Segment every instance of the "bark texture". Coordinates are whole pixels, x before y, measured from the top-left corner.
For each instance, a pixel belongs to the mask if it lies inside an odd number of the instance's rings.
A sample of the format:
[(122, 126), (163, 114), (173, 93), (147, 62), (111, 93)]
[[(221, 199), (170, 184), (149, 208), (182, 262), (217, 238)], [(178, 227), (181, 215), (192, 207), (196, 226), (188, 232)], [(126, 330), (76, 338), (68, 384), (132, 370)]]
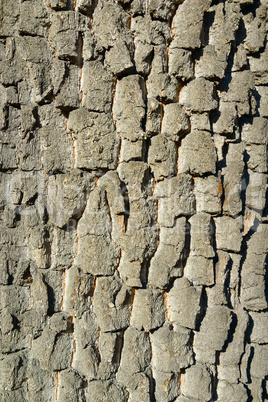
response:
[(268, 397), (268, 355), (267, 254), (268, 245), (267, 190), (268, 83), (267, 0), (0, 0), (0, 244), (0, 401), (116, 402), (173, 401), (265, 401)]

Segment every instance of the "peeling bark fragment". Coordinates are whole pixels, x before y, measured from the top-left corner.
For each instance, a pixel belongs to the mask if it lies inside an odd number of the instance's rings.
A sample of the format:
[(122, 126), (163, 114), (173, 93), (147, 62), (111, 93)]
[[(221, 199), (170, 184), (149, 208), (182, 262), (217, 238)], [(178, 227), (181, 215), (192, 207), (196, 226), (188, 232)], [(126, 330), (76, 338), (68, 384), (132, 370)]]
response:
[(193, 78), (194, 77), (193, 66), (193, 62), (191, 58), (191, 52), (188, 50), (180, 48), (176, 46), (176, 41), (172, 41), (169, 48), (169, 72), (177, 78), (182, 80), (183, 81), (187, 81)]
[(35, 263), (38, 268), (48, 268), (50, 265), (50, 250), (49, 233), (48, 228), (44, 227), (40, 231), (40, 228), (36, 227), (31, 230), (29, 240), (29, 249), (31, 258)]
[(119, 43), (115, 43), (113, 47), (109, 50), (106, 53), (105, 62), (108, 70), (110, 71), (116, 75), (121, 75), (122, 73), (126, 73), (132, 69), (133, 65), (126, 44), (123, 42)]
[(268, 368), (268, 345), (255, 345), (254, 348), (254, 352), (252, 361), (251, 365), (252, 373), (252, 377), (253, 377), (261, 379), (266, 375)]
[(123, 252), (118, 269), (120, 276), (126, 285), (134, 287), (142, 287), (142, 264), (138, 261), (131, 261), (125, 252)]
[[(71, 170), (73, 163), (73, 152), (72, 141), (70, 137), (63, 129), (58, 129), (51, 126), (47, 126), (49, 127), (44, 127), (39, 131), (41, 136), (41, 143), (42, 159), (45, 171), (45, 172), (49, 173), (62, 172), (67, 172)], [(67, 159), (63, 149), (68, 149), (69, 153)]]
[(94, 170), (101, 169), (114, 168), (117, 163), (117, 154), (119, 142), (119, 138), (115, 131), (114, 124), (112, 118), (108, 115), (101, 113), (88, 112), (86, 109), (81, 108), (70, 113), (70, 118), (68, 123), (68, 127), (71, 132), (73, 132), (75, 140), (75, 167), (83, 169), (90, 169)]
[(75, 349), (73, 352), (72, 361), (72, 367), (77, 370), (80, 374), (90, 381), (96, 378), (99, 364), (99, 352), (97, 347), (97, 343), (99, 334), (99, 330), (96, 318), (94, 314), (90, 311), (86, 311), (81, 317), (74, 319), (74, 333), (73, 333), (75, 344)]
[(209, 286), (214, 284), (214, 266), (213, 259), (208, 259), (204, 257), (200, 256), (195, 256), (190, 253), (188, 258), (184, 269), (184, 273), (185, 277), (195, 285), (202, 285)]
[(218, 368), (218, 378), (223, 381), (226, 381), (231, 384), (235, 384), (239, 380), (240, 376), (240, 366), (241, 356), (243, 355), (245, 347), (244, 346), (244, 342), (240, 341), (245, 339), (245, 334), (249, 324), (249, 314), (240, 307), (239, 307), (237, 311), (237, 325), (234, 331), (232, 342), (229, 343), (225, 352), (220, 354), (220, 362)]
[(163, 293), (160, 291), (152, 289), (138, 289), (135, 293), (132, 311), (131, 317), (130, 324), (139, 330), (143, 330), (148, 331), (156, 328), (161, 326), (165, 320), (164, 303)]
[[(28, 391), (32, 398), (38, 399), (47, 398), (47, 400), (52, 402), (55, 398), (56, 392), (56, 377), (54, 371), (52, 373), (42, 369), (38, 360), (30, 359), (27, 372), (29, 377), (28, 384)], [(20, 395), (18, 398), (24, 397)], [(13, 396), (17, 397), (16, 395)]]
[(148, 196), (152, 195), (153, 187), (153, 181), (151, 180), (148, 181), (149, 177), (149, 171), (148, 166), (146, 163), (139, 161), (131, 161), (127, 163), (120, 163), (118, 169), (118, 173), (121, 181), (126, 184), (126, 188), (123, 189), (124, 191), (127, 190), (129, 199), (132, 200), (132, 199), (137, 201), (141, 198), (145, 198)]
[(197, 213), (190, 218), (189, 221), (191, 225), (191, 242), (190, 247), (191, 255), (202, 256), (208, 258), (213, 258), (215, 254), (212, 243), (213, 229), (211, 217), (209, 214), (203, 213)]
[(135, 47), (134, 56), (135, 65), (138, 73), (143, 74), (148, 74), (150, 70), (150, 65), (152, 60), (153, 54), (153, 47), (151, 43), (152, 26), (152, 22), (149, 16), (143, 17), (139, 16), (131, 19), (131, 29), (134, 33), (134, 43)]
[(122, 78), (117, 84), (113, 108), (113, 116), (116, 122), (116, 127), (121, 136), (131, 141), (135, 141), (139, 139), (143, 139), (145, 136), (142, 125), (145, 114), (145, 108), (143, 88), (144, 84), (142, 78), (138, 75), (133, 75)]
[(230, 298), (230, 291), (226, 285), (230, 278), (230, 272), (232, 264), (229, 254), (221, 250), (217, 250), (217, 256), (218, 260), (215, 266), (215, 283), (214, 287), (207, 289), (208, 299), (208, 304), (212, 303), (214, 305), (228, 305)]
[(234, 394), (238, 400), (246, 400), (248, 397), (247, 389), (244, 385), (240, 383), (236, 384), (231, 384), (225, 381), (219, 381), (218, 386), (218, 400), (223, 402), (228, 398), (232, 398)]
[(143, 331), (139, 331), (131, 327), (126, 330), (124, 337), (124, 343), (122, 351), (121, 362), (116, 378), (119, 384), (124, 384), (126, 387), (131, 399), (136, 400), (150, 401), (150, 385), (149, 381), (150, 369), (151, 350), (150, 345), (149, 335)]
[[(159, 229), (156, 222), (142, 223), (143, 217), (148, 214), (144, 214), (144, 209), (147, 210), (147, 202), (141, 202), (139, 207), (137, 211), (130, 211), (131, 221), (129, 218), (128, 228), (123, 239), (122, 244), (122, 248), (126, 253), (130, 261), (138, 261), (141, 263), (151, 257), (154, 253), (157, 247), (158, 241), (158, 233)], [(149, 221), (151, 221), (150, 212), (149, 215)], [(153, 201), (154, 210), (155, 208), (155, 202)]]
[(118, 277), (115, 276), (111, 277), (101, 277), (97, 279), (96, 289), (94, 293), (94, 306), (93, 310), (97, 317), (98, 323), (102, 331), (113, 331), (123, 329), (128, 327), (130, 318), (132, 290), (123, 284), (123, 282)]
[(67, 369), (59, 372), (59, 387), (58, 400), (59, 402), (63, 402), (67, 400), (80, 401), (78, 400), (82, 398), (82, 392), (83, 380), (82, 378), (77, 371), (71, 368)]
[(268, 91), (266, 86), (258, 86), (260, 87), (256, 87), (256, 88), (258, 95), (257, 95), (259, 99), (259, 112), (261, 116), (268, 117), (268, 111), (267, 113), (268, 107), (268, 103), (267, 99)]
[(267, 331), (266, 330), (268, 323), (268, 313), (266, 312), (261, 313), (251, 312), (250, 315), (254, 323), (253, 329), (250, 338), (252, 343), (258, 343), (262, 344), (267, 343), (268, 335)]
[(67, 3), (68, 0), (47, 0), (47, 2), (48, 6), (52, 8), (53, 9), (57, 10), (62, 9), (66, 7)]
[(208, 45), (204, 48), (202, 56), (197, 63), (195, 69), (196, 77), (203, 77), (208, 79), (219, 80), (223, 79), (225, 75), (225, 70), (227, 67), (227, 60), (228, 52), (220, 52), (218, 53), (213, 45)]
[[(156, 218), (157, 204), (155, 199), (152, 195), (152, 188), (151, 184), (144, 186), (144, 181), (148, 173), (148, 167), (142, 162), (134, 162), (134, 161), (127, 164), (121, 164), (121, 169), (119, 169), (119, 174), (123, 182), (127, 184), (127, 188), (129, 204), (129, 211), (125, 212), (130, 215), (127, 220), (127, 227), (120, 243), (124, 252), (126, 252), (127, 258), (130, 262), (137, 261), (141, 263), (151, 257), (157, 248), (158, 238), (158, 233), (159, 229)], [(132, 183), (129, 187), (128, 183)]]
[(244, 173), (244, 145), (240, 143), (241, 144), (230, 144), (226, 158), (227, 166), (223, 170), (224, 179), (223, 182), (223, 187), (225, 198), (223, 206), (223, 211), (227, 214), (235, 216), (241, 212), (242, 206), (241, 191), (245, 190), (243, 188), (245, 184), (243, 179)]
[(233, 135), (234, 129), (238, 118), (237, 114), (237, 110), (236, 103), (234, 102), (224, 102), (221, 100), (219, 108), (220, 115), (219, 115), (217, 120), (213, 125), (213, 130), (217, 133), (228, 136), (228, 137)]
[(154, 136), (151, 140), (151, 145), (149, 150), (148, 161), (152, 169), (154, 176), (157, 181), (161, 180), (167, 177), (175, 176), (176, 172), (176, 146), (173, 141), (172, 141), (167, 138), (162, 134)]
[(267, 242), (268, 238), (266, 225), (260, 225), (258, 230), (254, 233), (249, 241), (246, 260), (243, 265), (241, 275), (241, 301), (244, 307), (250, 310), (257, 311), (267, 309), (267, 303), (265, 287), (265, 273), (267, 262)]
[(253, 77), (251, 71), (243, 71), (241, 72), (236, 72), (232, 73), (232, 78), (227, 92), (223, 92), (222, 99), (225, 102), (236, 102), (236, 106), (238, 111), (238, 115), (240, 116), (245, 114), (249, 114), (250, 109), (249, 101), (249, 97), (254, 87)]
[(160, 231), (160, 240), (159, 245), (151, 261), (149, 272), (148, 281), (152, 286), (164, 289), (169, 285), (171, 279), (182, 276), (182, 267), (181, 263), (184, 256), (185, 239), (186, 223), (186, 219), (183, 217), (177, 219), (173, 227), (162, 227)]
[(174, 221), (176, 217), (183, 215), (192, 215), (194, 212), (194, 196), (192, 186), (191, 176), (186, 174), (180, 174), (175, 177), (166, 179), (164, 181), (157, 183), (154, 195), (159, 200), (158, 219), (160, 226), (171, 227), (174, 225)]
[(216, 228), (216, 238), (217, 248), (228, 251), (240, 252), (242, 237), (241, 230), (241, 224), (238, 219), (240, 218), (234, 219), (230, 217), (224, 216), (222, 217), (215, 218)]
[(149, 100), (148, 98), (148, 103), (147, 107), (148, 107), (147, 113), (146, 128), (146, 134), (149, 136), (156, 134), (157, 134), (161, 131), (162, 117), (162, 109), (163, 109), (161, 104), (158, 100), (154, 98), (150, 98)]
[(16, 355), (12, 354), (7, 356), (3, 359), (2, 358), (0, 362), (1, 368), (1, 384), (3, 388), (3, 391), (9, 391), (17, 389), (21, 387), (22, 383), (25, 378), (26, 372), (26, 367), (23, 365), (27, 362), (25, 354), (23, 352)]
[(44, 278), (42, 274), (38, 273), (36, 273), (36, 274), (31, 285), (31, 295), (33, 299), (33, 306), (36, 311), (36, 313), (41, 314), (39, 315), (44, 316), (47, 314), (49, 305), (48, 302), (48, 291), (46, 283), (44, 282)]
[(250, 208), (254, 210), (264, 211), (262, 210), (264, 209), (266, 202), (266, 193), (267, 179), (267, 175), (262, 173), (255, 172), (249, 171), (249, 182), (246, 189), (246, 205)]
[(144, 141), (142, 140), (138, 140), (134, 142), (127, 139), (122, 139), (121, 141), (121, 145), (119, 162), (121, 163), (133, 161), (140, 161), (143, 159), (144, 151)]
[(70, 220), (81, 216), (85, 206), (88, 195), (93, 186), (93, 177), (88, 173), (77, 170), (73, 170), (69, 173), (65, 175), (50, 176), (48, 183), (48, 212), (51, 223), (61, 228), (66, 225), (67, 225)]
[(225, 4), (220, 3), (211, 7), (209, 10), (213, 19), (213, 23), (209, 30), (209, 43), (213, 45), (218, 52), (229, 52), (229, 45), (235, 38), (236, 33), (239, 27), (240, 19), (240, 6), (237, 2), (234, 2)]
[(84, 312), (88, 311), (90, 306), (91, 298), (93, 294), (94, 286), (94, 278), (92, 275), (86, 274), (81, 273), (77, 267), (73, 266), (66, 271), (65, 286), (65, 294), (63, 300), (63, 310), (71, 316), (80, 318)]
[(167, 309), (170, 321), (175, 325), (178, 326), (195, 329), (197, 316), (200, 312), (201, 288), (197, 288), (190, 285), (189, 281), (185, 278), (180, 278), (175, 280), (172, 288), (169, 292), (167, 298)]
[(260, 117), (254, 117), (252, 123), (253, 124), (247, 123), (243, 126), (242, 133), (242, 138), (246, 143), (247, 144), (251, 145), (252, 144), (259, 144), (259, 145), (263, 144), (263, 145), (267, 143), (268, 139), (268, 123), (267, 119)]
[(168, 20), (172, 14), (172, 13), (175, 9), (177, 4), (181, 3), (181, 0), (149, 0), (149, 11), (153, 18), (165, 19)]
[(200, 77), (195, 79), (189, 83), (181, 90), (180, 97), (179, 101), (184, 107), (186, 111), (199, 113), (208, 111), (216, 109), (218, 104), (214, 96), (214, 87), (213, 83), (205, 79)]
[(256, 84), (260, 85), (264, 85), (268, 83), (268, 71), (267, 67), (262, 67), (265, 66), (265, 61), (267, 58), (267, 53), (268, 51), (267, 46), (264, 51), (260, 53), (260, 58), (250, 57), (248, 57), (250, 68), (254, 76), (254, 80)]
[(182, 48), (191, 49), (199, 48), (201, 44), (201, 34), (203, 22), (203, 16), (205, 11), (209, 8), (211, 1), (209, 0), (187, 0), (180, 4), (173, 19), (172, 23), (172, 27), (174, 34), (174, 40), (177, 46)]
[(152, 68), (147, 82), (148, 88), (148, 96), (151, 98), (155, 98), (163, 102), (174, 102), (178, 99), (178, 94), (179, 84), (177, 79), (173, 76), (167, 73), (161, 71), (163, 67), (160, 66), (160, 72), (153, 70), (154, 64)]
[(247, 32), (247, 35), (245, 39), (245, 48), (250, 52), (257, 52), (263, 47), (265, 39), (266, 33), (267, 6), (261, 4), (259, 8), (257, 8), (255, 17), (252, 12), (245, 15), (243, 19), (245, 24), (245, 28)]
[(96, 275), (112, 275), (114, 272), (119, 261), (120, 251), (118, 247), (111, 239), (111, 222), (109, 210), (106, 201), (105, 191), (102, 189), (96, 188), (89, 197), (85, 211), (77, 226), (77, 235), (79, 240), (78, 247), (78, 251), (74, 261), (75, 265), (83, 270), (84, 273), (90, 273)]
[(37, 0), (29, 1), (21, 1), (20, 8), (20, 13), (19, 32), (25, 34), (32, 35), (45, 36), (46, 32), (49, 22), (49, 17), (48, 8), (41, 2)]
[(120, 188), (121, 183), (118, 175), (117, 172), (111, 171), (109, 171), (98, 180), (98, 185), (99, 187), (103, 187), (106, 191), (107, 195), (107, 198), (109, 206), (113, 213), (113, 215), (118, 215), (124, 212), (124, 199), (121, 190), (121, 186)]
[(3, 36), (11, 36), (15, 33), (17, 29), (20, 10), (20, 4), (19, 0), (3, 0), (1, 4), (0, 31), (0, 35)]
[(221, 206), (222, 186), (220, 180), (216, 177), (210, 176), (206, 178), (194, 178), (195, 187), (196, 207), (197, 212), (206, 212), (212, 214), (219, 214), (221, 211)]
[(166, 323), (163, 327), (153, 332), (150, 337), (152, 344), (152, 365), (153, 371), (156, 370), (166, 373), (178, 373), (183, 368), (185, 368), (192, 364), (193, 356), (189, 343), (190, 331), (181, 327), (177, 327), (176, 329), (172, 329), (170, 324)]
[(101, 361), (98, 370), (98, 377), (102, 379), (102, 380), (111, 378), (117, 370), (119, 366), (120, 362), (121, 353), (122, 345), (122, 333), (101, 332), (99, 340), (99, 345), (100, 355)]
[(215, 352), (222, 350), (226, 341), (228, 337), (228, 334), (232, 320), (232, 315), (228, 307), (224, 306), (213, 306), (207, 308), (206, 314), (201, 324), (200, 331), (195, 333), (194, 343), (193, 345), (196, 356), (196, 360), (204, 363), (208, 363), (215, 364)]
[(261, 173), (266, 173), (267, 171), (267, 146), (265, 145), (255, 145), (251, 144), (253, 145), (246, 146), (246, 151), (249, 158), (248, 162), (247, 163), (248, 168), (252, 170), (253, 171)]
[[(24, 60), (28, 68), (29, 74), (29, 84), (32, 89), (31, 101), (39, 102), (47, 96), (52, 90), (51, 79), (52, 53), (48, 42), (44, 38), (40, 38), (32, 36), (22, 36), (17, 39), (16, 44), (18, 51), (19, 57)], [(28, 4), (28, 2), (24, 2), (23, 4)], [(27, 105), (31, 102), (26, 102)]]
[(87, 399), (90, 402), (100, 402), (104, 400), (125, 401), (127, 400), (124, 389), (118, 385), (115, 381), (111, 380), (107, 381), (91, 381), (88, 386), (88, 389), (86, 393)]
[(76, 60), (79, 56), (79, 33), (85, 31), (87, 27), (87, 21), (85, 17), (73, 11), (66, 11), (62, 12), (53, 13), (52, 16), (51, 25), (49, 33), (49, 39), (59, 59), (68, 60)]
[(183, 385), (181, 390), (182, 394), (189, 398), (198, 399), (203, 401), (207, 401), (211, 400), (212, 394), (212, 374), (208, 367), (207, 367), (198, 363), (191, 367), (186, 370), (185, 374), (183, 374), (182, 385)]
[(179, 395), (180, 389), (179, 375), (175, 373), (167, 373), (160, 371), (154, 370), (153, 375), (154, 375), (154, 379), (156, 383), (155, 396), (157, 400), (166, 401), (171, 401), (173, 400)]
[[(82, 106), (86, 109), (90, 111), (99, 112), (104, 112), (107, 114), (111, 111), (113, 94), (114, 80), (111, 74), (106, 70), (101, 62), (97, 61), (85, 61), (82, 70), (81, 84), (81, 88), (83, 95), (82, 102)], [(90, 76), (92, 79), (88, 80)]]
[(98, 4), (93, 15), (93, 30), (97, 40), (98, 46), (107, 49), (115, 45), (116, 42), (119, 41), (125, 42), (130, 52), (132, 50), (133, 42), (131, 32), (129, 29), (129, 17), (128, 15), (119, 4), (114, 3), (110, 0), (106, 1), (102, 0), (98, 2)]
[(177, 141), (185, 134), (189, 131), (190, 127), (188, 119), (186, 113), (182, 109), (179, 104), (167, 104), (164, 109), (164, 115), (162, 125), (162, 132), (165, 137), (173, 141)]
[(40, 362), (41, 367), (46, 370), (50, 369), (54, 371), (57, 371), (65, 369), (70, 366), (72, 351), (72, 343), (71, 338), (69, 334), (65, 334), (57, 335), (56, 332), (45, 328), (42, 333), (40, 337), (33, 341), (33, 350), (32, 348), (33, 357)]
[(215, 146), (211, 137), (210, 133), (203, 131), (193, 131), (184, 138), (179, 149), (178, 158), (178, 173), (189, 173), (195, 175), (201, 176), (207, 173), (216, 173), (216, 155)]

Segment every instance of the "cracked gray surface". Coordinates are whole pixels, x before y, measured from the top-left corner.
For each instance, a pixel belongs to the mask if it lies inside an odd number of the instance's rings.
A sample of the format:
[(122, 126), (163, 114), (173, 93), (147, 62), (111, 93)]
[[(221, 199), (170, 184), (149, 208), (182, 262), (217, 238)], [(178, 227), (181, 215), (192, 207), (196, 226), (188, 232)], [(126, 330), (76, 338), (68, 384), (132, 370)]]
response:
[(268, 397), (268, 354), (267, 251), (268, 247), (267, 166), (268, 107), (267, 0), (0, 0), (0, 248), (0, 400), (5, 401), (110, 401), (181, 401), (265, 401)]

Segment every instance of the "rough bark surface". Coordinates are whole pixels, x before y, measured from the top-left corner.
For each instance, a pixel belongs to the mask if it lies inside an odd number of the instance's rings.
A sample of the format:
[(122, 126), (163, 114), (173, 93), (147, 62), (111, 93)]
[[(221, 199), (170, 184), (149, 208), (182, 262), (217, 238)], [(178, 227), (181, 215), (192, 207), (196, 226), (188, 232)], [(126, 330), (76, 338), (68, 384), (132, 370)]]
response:
[(117, 401), (235, 401), (263, 401), (268, 398), (268, 356), (267, 253), (268, 246), (267, 189), (268, 83), (267, 0), (0, 0), (0, 7), (0, 286), (0, 401)]

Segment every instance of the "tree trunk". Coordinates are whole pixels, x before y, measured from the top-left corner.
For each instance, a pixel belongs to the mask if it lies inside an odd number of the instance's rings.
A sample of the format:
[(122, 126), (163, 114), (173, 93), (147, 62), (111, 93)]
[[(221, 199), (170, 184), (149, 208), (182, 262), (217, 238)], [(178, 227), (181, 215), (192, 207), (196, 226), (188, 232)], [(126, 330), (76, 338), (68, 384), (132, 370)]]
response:
[(268, 319), (266, 277), (268, 238), (266, 187), (267, 175), (268, 96), (267, 0), (0, 0), (0, 123), (1, 135), (0, 176), (1, 184), (0, 207), (0, 310), (1, 316), (0, 393), (2, 401), (117, 401), (262, 401), (268, 398)]

